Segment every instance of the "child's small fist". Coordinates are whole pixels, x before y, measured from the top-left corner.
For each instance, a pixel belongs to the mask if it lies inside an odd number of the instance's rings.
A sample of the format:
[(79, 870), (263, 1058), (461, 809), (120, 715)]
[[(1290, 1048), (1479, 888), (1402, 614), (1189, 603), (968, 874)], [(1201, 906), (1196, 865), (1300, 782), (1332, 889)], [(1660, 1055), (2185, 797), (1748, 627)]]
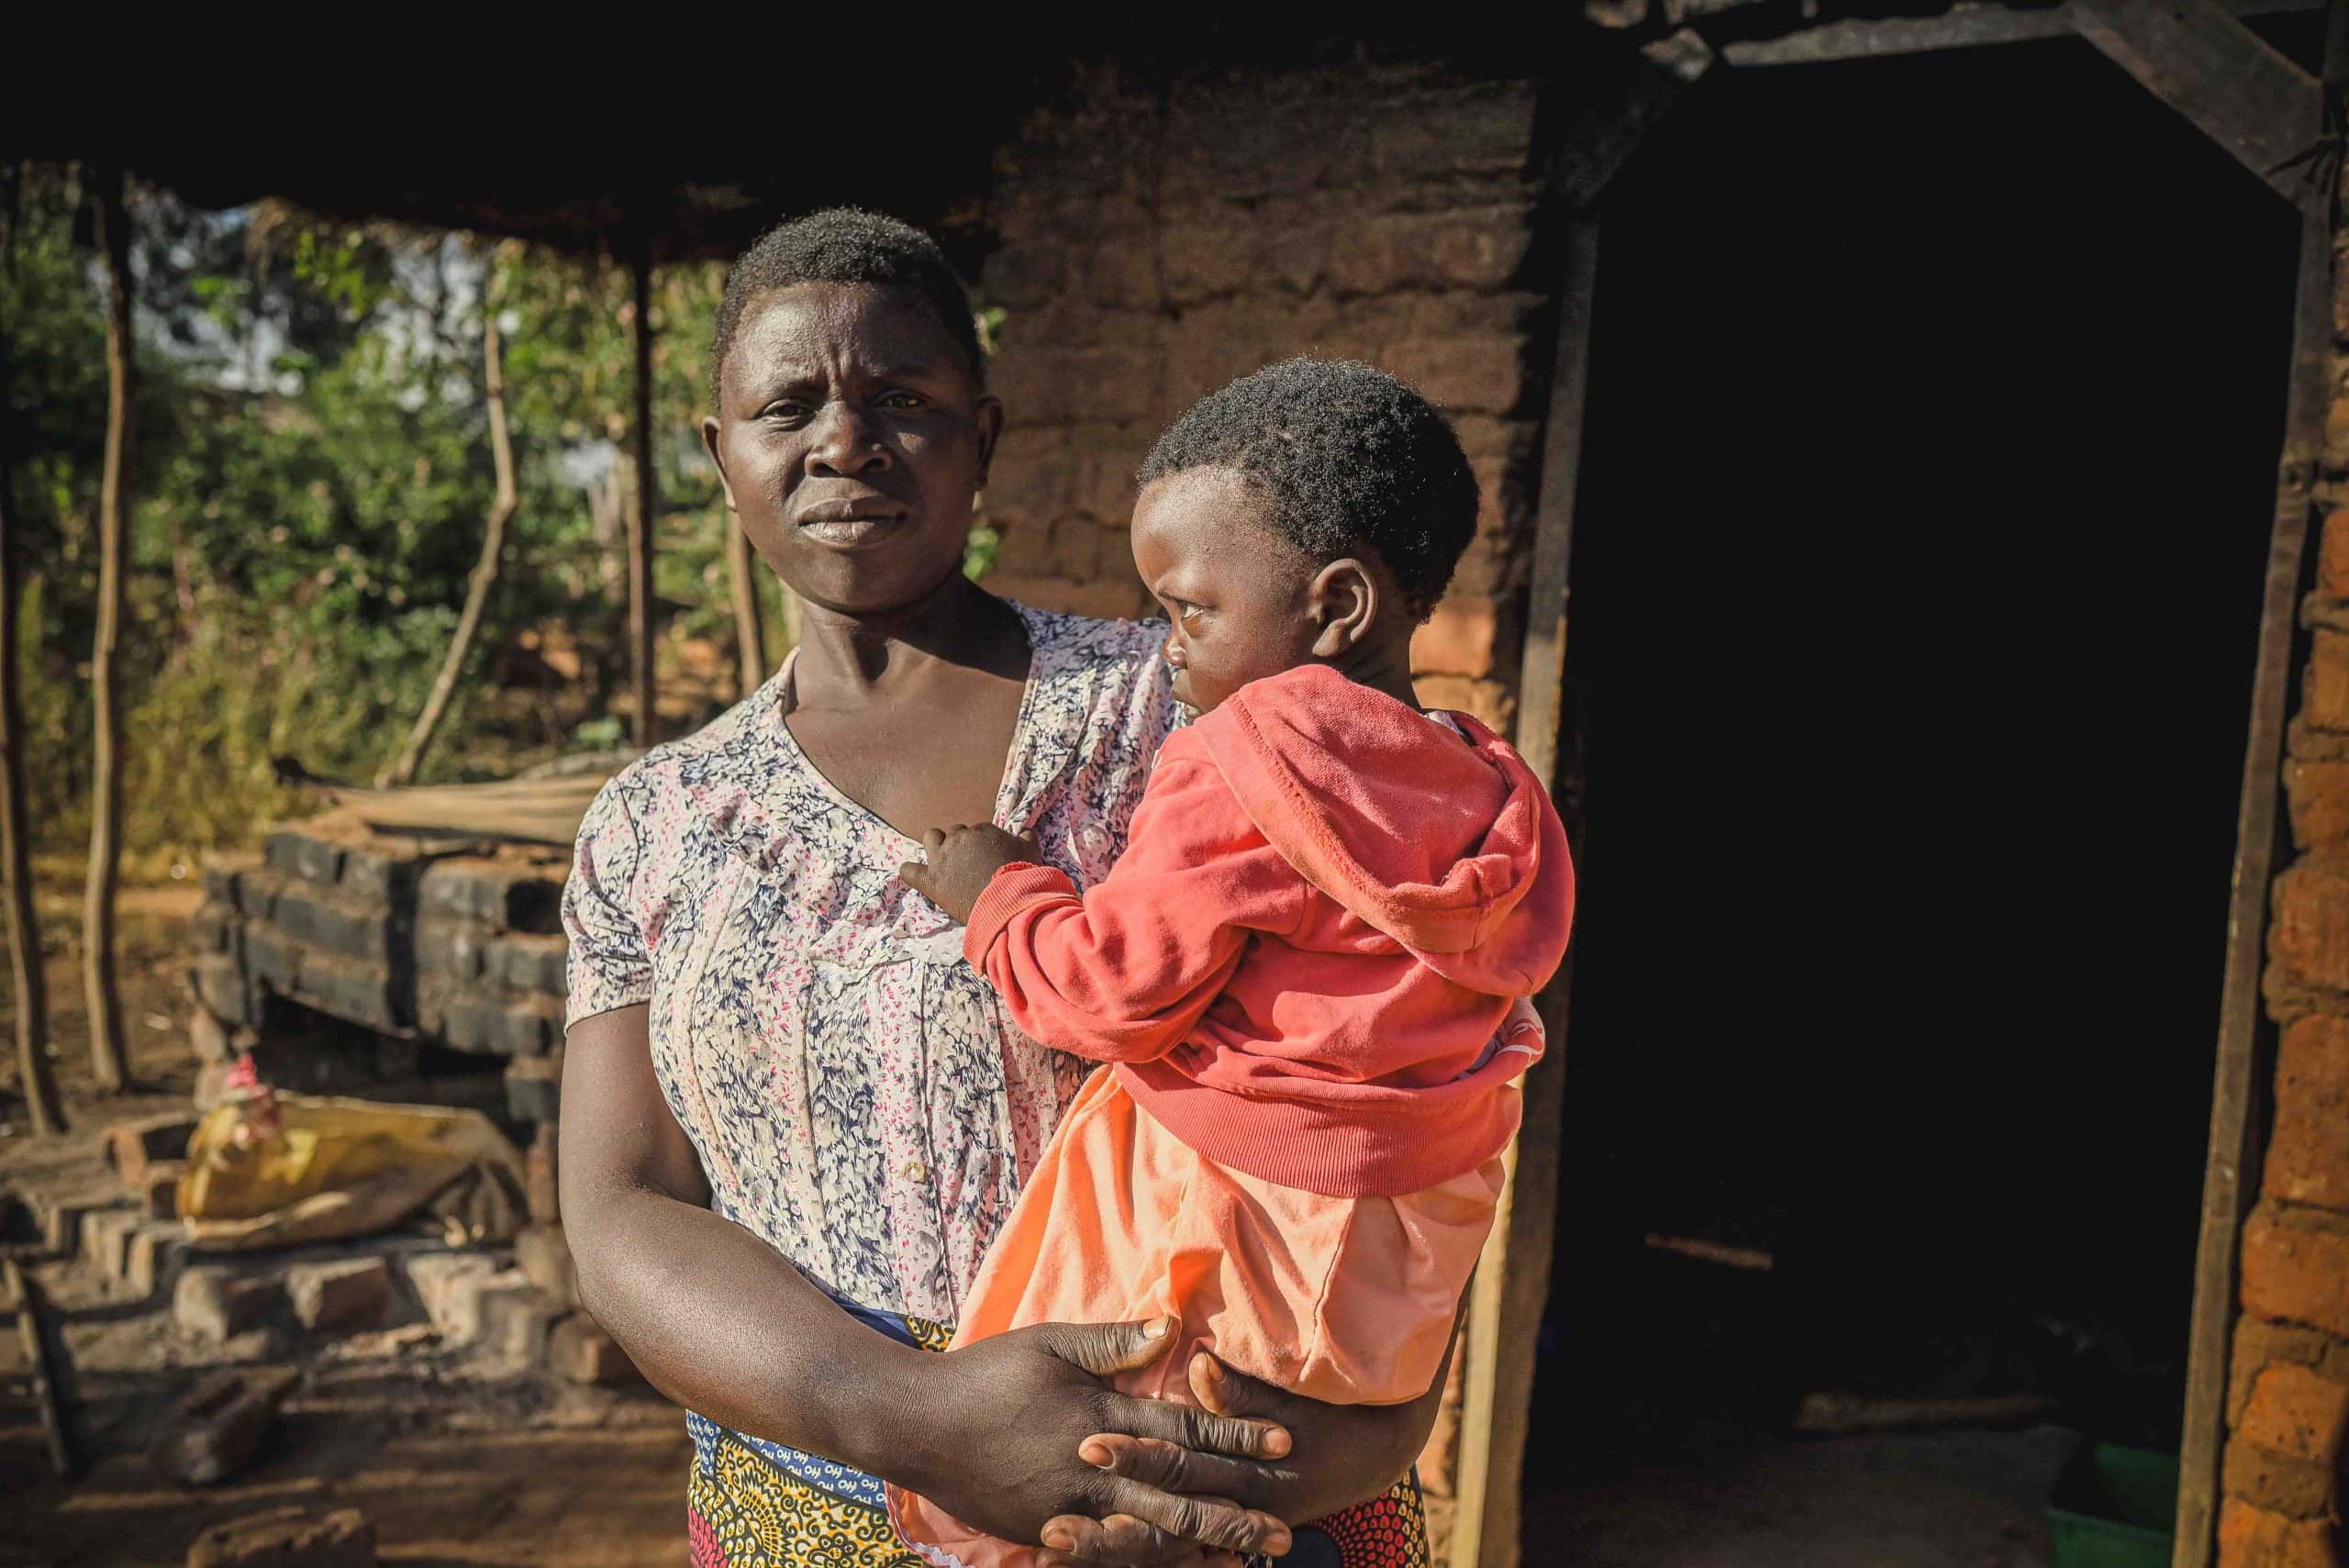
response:
[(902, 880), (961, 921), (967, 922), (972, 909), (996, 871), (1011, 863), (1041, 863), (1041, 848), (1031, 840), (1019, 837), (991, 824), (930, 828), (922, 837), (927, 863), (908, 862), (899, 867)]

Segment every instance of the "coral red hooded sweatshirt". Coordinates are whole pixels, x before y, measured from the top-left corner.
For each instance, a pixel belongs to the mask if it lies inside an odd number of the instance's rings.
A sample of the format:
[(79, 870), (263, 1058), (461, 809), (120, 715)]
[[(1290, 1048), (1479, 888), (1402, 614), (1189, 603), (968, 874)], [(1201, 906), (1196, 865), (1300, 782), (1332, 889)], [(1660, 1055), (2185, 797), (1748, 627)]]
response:
[(1562, 962), (1575, 884), (1562, 824), (1545, 791), (1516, 751), (1474, 717), (1455, 716), (1467, 740), (1401, 703), (1317, 664), (1252, 684), (1164, 744), (1113, 873), (1081, 896), (1061, 872), (1025, 864), (1000, 871), (974, 907), (963, 944), (1024, 1030), (1047, 1046), (1112, 1063), (1139, 1106), (1200, 1155), (1265, 1180), (1335, 1196), (1403, 1195), (1453, 1179), (1497, 1152), (1515, 1130), (1519, 1096), (1497, 1092), (1528, 1064), (1520, 1051), (1486, 1052), (1513, 1001), (1537, 992)]

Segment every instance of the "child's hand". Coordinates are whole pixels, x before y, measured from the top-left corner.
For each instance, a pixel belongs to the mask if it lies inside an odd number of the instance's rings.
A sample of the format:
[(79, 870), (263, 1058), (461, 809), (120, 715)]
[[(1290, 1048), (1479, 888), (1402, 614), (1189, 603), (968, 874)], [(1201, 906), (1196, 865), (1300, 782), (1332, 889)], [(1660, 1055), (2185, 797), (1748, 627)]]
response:
[(1041, 849), (1035, 842), (989, 824), (929, 829), (922, 838), (928, 863), (905, 862), (898, 873), (907, 884), (925, 895), (960, 921), (968, 922), (972, 909), (996, 871), (1014, 862), (1043, 863)]

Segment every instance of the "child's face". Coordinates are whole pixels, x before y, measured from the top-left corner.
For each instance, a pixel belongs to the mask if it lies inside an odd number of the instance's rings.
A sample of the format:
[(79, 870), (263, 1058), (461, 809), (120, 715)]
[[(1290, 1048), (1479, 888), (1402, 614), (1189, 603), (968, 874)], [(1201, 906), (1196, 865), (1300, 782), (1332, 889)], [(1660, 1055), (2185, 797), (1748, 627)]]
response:
[(1144, 584), (1165, 609), (1171, 625), (1165, 650), (1175, 699), (1200, 714), (1210, 711), (1242, 685), (1313, 661), (1319, 625), (1312, 610), (1313, 564), (1273, 531), (1260, 498), (1234, 470), (1212, 466), (1169, 474), (1141, 490), (1130, 528), (1134, 559)]

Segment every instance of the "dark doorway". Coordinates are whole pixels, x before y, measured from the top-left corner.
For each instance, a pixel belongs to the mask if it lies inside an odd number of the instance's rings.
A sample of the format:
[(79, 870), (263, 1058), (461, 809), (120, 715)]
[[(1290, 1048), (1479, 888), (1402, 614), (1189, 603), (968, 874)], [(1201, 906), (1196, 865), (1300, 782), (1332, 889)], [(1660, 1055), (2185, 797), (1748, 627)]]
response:
[[(1569, 674), (1586, 748), (1588, 839), (1572, 1006), (1560, 1234), (1528, 1462), (1528, 1491), (1723, 1427), (1783, 1430), (1804, 1392), (2054, 1395), (2070, 1425), (2119, 1440), (2175, 1448), (2251, 663), (2286, 379), (2297, 225), (2285, 203), (2082, 43), (2065, 40), (1932, 56), (1711, 76), (1670, 116), (1609, 193), (1602, 220), (1589, 417), (1575, 554)], [(1767, 1272), (1698, 1261), (1649, 1245), (1650, 1236), (1699, 1239), (1767, 1254)]]

